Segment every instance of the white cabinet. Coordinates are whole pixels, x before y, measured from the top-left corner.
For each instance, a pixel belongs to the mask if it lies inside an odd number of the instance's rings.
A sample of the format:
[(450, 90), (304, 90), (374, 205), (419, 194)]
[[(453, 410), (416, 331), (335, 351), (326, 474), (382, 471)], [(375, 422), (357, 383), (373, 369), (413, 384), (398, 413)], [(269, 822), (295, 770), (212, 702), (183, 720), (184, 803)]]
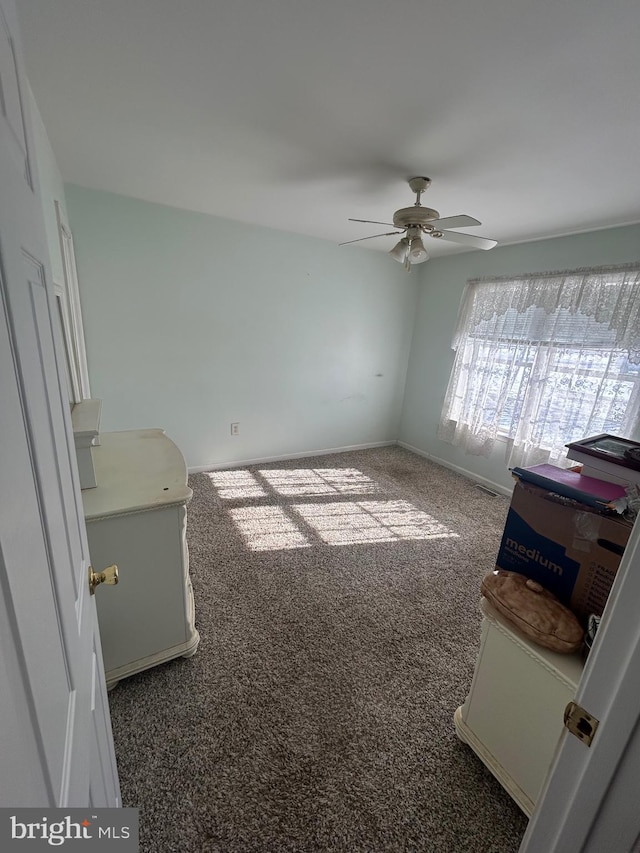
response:
[(82, 492), (91, 560), (96, 573), (115, 562), (119, 569), (118, 585), (96, 589), (96, 601), (107, 682), (110, 688), (121, 678), (179, 656), (189, 656), (195, 652), (200, 638), (195, 627), (193, 594), (190, 581), (186, 533), (186, 506), (193, 494), (187, 484), (186, 464), (178, 447), (159, 429), (100, 433), (100, 445), (92, 448), (97, 486)]
[(481, 644), (471, 688), (466, 701), (455, 713), (454, 719), (457, 735), (473, 749), (527, 815), (531, 815), (562, 732), (565, 706), (574, 698), (583, 667), (582, 659), (579, 654), (569, 655), (555, 653), (533, 643), (510, 626), (483, 598), (481, 604), (483, 615)]

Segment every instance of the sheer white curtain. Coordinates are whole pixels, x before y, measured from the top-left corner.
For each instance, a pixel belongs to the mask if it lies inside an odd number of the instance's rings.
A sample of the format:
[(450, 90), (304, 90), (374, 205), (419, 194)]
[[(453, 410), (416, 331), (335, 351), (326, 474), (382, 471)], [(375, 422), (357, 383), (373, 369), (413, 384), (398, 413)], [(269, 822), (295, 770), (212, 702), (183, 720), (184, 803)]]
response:
[(566, 464), (566, 443), (605, 432), (625, 437), (634, 437), (640, 405), (640, 263), (634, 265), (468, 282), (462, 302), (453, 344), (456, 354), (439, 425), (439, 437), (473, 454), (489, 456), (498, 438), (506, 439), (506, 461), (509, 466), (542, 463)]

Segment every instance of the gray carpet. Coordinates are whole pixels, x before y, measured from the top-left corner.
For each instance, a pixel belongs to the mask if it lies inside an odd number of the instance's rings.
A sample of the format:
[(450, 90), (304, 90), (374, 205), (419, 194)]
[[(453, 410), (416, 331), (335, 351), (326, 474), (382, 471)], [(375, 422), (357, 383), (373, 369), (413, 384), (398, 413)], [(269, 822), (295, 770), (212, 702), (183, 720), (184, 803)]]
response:
[(469, 689), (479, 642), (479, 584), (484, 573), (493, 567), (508, 506), (507, 498), (486, 495), (466, 479), (396, 446), (191, 476), (194, 498), (189, 507), (188, 538), (200, 646), (194, 658), (173, 661), (123, 681), (109, 694), (124, 805), (141, 808), (141, 851), (160, 853), (270, 853), (420, 851), (427, 853), (469, 853), (517, 851), (527, 820), (471, 750), (456, 739), (452, 717)]

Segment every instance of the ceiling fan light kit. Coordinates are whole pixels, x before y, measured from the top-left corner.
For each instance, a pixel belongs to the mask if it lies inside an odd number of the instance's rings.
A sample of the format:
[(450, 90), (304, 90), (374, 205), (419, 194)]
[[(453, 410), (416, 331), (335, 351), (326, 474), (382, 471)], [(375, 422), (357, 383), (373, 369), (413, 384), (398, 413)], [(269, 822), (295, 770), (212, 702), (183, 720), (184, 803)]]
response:
[(408, 253), (409, 247), (409, 240), (404, 236), (389, 252), (390, 256), (395, 260), (401, 263), (404, 263)]
[(339, 245), (344, 245), (378, 237), (395, 235), (405, 231), (405, 236), (388, 252), (393, 259), (403, 264), (406, 270), (410, 271), (411, 265), (425, 262), (429, 257), (421, 237), (426, 236), (485, 250), (489, 250), (497, 245), (497, 241), (491, 239), (449, 230), (467, 226), (481, 225), (479, 221), (467, 215), (463, 215), (441, 218), (438, 211), (424, 206), (420, 202), (421, 195), (431, 184), (429, 177), (413, 177), (408, 181), (410, 189), (416, 194), (416, 200), (413, 206), (399, 209), (393, 213), (392, 223), (388, 223), (369, 220), (352, 219), (348, 221), (363, 222), (374, 224), (391, 225), (399, 230), (348, 241)]
[(414, 237), (411, 241), (409, 255), (409, 259), (412, 264), (421, 263), (427, 260), (428, 256), (422, 240), (420, 237)]

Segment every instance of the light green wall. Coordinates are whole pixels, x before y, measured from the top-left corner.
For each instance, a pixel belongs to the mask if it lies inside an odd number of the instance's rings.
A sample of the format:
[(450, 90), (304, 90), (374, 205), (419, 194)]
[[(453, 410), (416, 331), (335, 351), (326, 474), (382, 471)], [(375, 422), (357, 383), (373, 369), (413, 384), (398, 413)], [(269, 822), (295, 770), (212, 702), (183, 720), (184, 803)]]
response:
[(436, 431), (454, 355), (450, 347), (460, 301), (466, 281), (476, 277), (548, 271), (640, 261), (640, 225), (635, 225), (552, 239), (496, 248), (488, 252), (477, 251), (431, 260), (424, 265), (411, 350), (399, 436), (401, 441), (438, 461), (465, 472), (474, 477), (510, 490), (512, 481), (504, 459), (504, 446), (499, 446), (489, 459), (471, 455), (438, 439)]
[[(66, 184), (67, 205), (75, 244), (92, 394), (103, 400), (102, 430), (161, 427), (178, 443), (192, 467), (291, 455), (396, 440), (419, 280), (377, 253), (198, 214)], [(230, 422), (240, 423), (240, 435), (230, 436)]]
[[(238, 462), (398, 440), (442, 463), (506, 490), (512, 483), (500, 445), (489, 459), (469, 455), (439, 440), (435, 432), (453, 359), (451, 340), (463, 287), (469, 278), (623, 263), (640, 259), (640, 226), (631, 226), (432, 259), (411, 277), (379, 254), (352, 247), (339, 248), (325, 242), (69, 185), (65, 187), (70, 222), (74, 233), (93, 396), (103, 398), (103, 430), (161, 426), (179, 443), (191, 467)], [(230, 422), (240, 422), (240, 436), (230, 436)]]

